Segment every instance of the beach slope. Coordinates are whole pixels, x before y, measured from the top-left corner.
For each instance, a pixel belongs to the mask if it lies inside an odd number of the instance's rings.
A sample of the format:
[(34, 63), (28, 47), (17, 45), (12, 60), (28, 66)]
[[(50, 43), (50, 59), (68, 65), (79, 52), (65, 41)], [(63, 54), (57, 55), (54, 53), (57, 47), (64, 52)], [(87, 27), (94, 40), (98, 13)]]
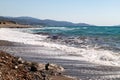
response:
[(62, 75), (63, 74), (59, 72), (52, 67), (56, 67), (54, 66), (49, 67), (50, 65), (49, 63), (48, 68), (47, 70), (46, 68), (46, 64), (31, 62), (26, 61), (19, 57), (15, 57), (5, 52), (1, 51), (0, 52), (0, 80), (17, 80), (15, 79), (20, 80), (76, 80), (71, 78), (70, 78), (66, 76)]

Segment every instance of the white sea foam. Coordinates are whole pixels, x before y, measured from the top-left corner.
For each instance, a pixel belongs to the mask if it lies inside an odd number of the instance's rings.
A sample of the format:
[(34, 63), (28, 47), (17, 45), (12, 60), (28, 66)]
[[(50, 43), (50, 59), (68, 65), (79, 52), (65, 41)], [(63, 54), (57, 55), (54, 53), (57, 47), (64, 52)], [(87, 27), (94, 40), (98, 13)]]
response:
[[(0, 31), (0, 40), (6, 40), (10, 41), (23, 43), (26, 44), (39, 45), (49, 49), (54, 50), (54, 53), (49, 53), (49, 50), (47, 55), (51, 55), (55, 58), (67, 59), (74, 60), (84, 60), (94, 63), (105, 65), (120, 66), (120, 56), (115, 54), (119, 54), (108, 50), (97, 50), (93, 48), (78, 48), (66, 46), (67, 45), (58, 44), (50, 42), (45, 42), (45, 40), (47, 36), (40, 35), (27, 33), (21, 32), (17, 30), (13, 29), (5, 28), (1, 28)], [(57, 52), (58, 50), (58, 54)]]
[(79, 29), (77, 28), (73, 28), (61, 27), (46, 27), (41, 29), (48, 29), (57, 30), (55, 29), (62, 30), (70, 30)]

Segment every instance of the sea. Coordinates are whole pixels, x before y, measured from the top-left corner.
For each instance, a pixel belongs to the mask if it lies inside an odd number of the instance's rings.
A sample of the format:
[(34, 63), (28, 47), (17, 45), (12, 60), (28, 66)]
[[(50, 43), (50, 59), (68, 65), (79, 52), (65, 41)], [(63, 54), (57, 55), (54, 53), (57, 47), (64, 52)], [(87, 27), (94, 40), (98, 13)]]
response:
[[(54, 58), (60, 59), (73, 60), (78, 60), (78, 61), (82, 60), (90, 62), (96, 64), (105, 65), (116, 66), (120, 66), (120, 27), (112, 26), (71, 26), (57, 27), (53, 26), (49, 27), (50, 26), (44, 27), (36, 27), (35, 25), (35, 28), (18, 28), (14, 29), (8, 28), (0, 28), (0, 40), (4, 40), (21, 43), (26, 44), (41, 46), (46, 50), (42, 52), (39, 52), (39, 54)], [(52, 52), (49, 51), (52, 50)], [(48, 52), (47, 50), (48, 48)]]

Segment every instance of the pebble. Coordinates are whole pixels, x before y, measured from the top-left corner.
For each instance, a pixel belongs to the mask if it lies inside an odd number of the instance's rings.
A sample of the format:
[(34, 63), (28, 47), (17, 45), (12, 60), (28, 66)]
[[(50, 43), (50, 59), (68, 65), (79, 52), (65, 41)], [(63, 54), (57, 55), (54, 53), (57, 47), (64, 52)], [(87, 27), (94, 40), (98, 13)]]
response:
[(20, 57), (19, 59), (18, 57), (18, 62), (23, 64), (25, 61)]
[(16, 69), (18, 69), (18, 66), (13, 67)]
[(1, 71), (0, 74), (0, 78), (2, 74), (2, 73)]

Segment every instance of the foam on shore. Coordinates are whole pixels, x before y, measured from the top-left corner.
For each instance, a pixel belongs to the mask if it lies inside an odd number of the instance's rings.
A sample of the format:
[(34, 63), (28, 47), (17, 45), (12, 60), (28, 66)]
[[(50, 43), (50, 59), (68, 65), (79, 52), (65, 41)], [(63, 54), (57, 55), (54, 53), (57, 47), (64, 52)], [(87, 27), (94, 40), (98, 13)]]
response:
[[(27, 33), (21, 32), (17, 30), (13, 29), (5, 28), (1, 28), (0, 31), (0, 40), (5, 40), (15, 42), (23, 43), (25, 44), (38, 45), (49, 49), (54, 50), (55, 53), (49, 53), (49, 50), (47, 55), (51, 55), (55, 58), (67, 59), (74, 60), (83, 60), (88, 61), (94, 63), (105, 65), (118, 66), (120, 66), (120, 60), (119, 56), (120, 58), (119, 54), (108, 50), (97, 50), (93, 48), (80, 48), (70, 47), (66, 45), (58, 44), (51, 42), (47, 42), (44, 40), (48, 37), (46, 36), (40, 35)], [(61, 51), (62, 52), (57, 52), (57, 51)]]

